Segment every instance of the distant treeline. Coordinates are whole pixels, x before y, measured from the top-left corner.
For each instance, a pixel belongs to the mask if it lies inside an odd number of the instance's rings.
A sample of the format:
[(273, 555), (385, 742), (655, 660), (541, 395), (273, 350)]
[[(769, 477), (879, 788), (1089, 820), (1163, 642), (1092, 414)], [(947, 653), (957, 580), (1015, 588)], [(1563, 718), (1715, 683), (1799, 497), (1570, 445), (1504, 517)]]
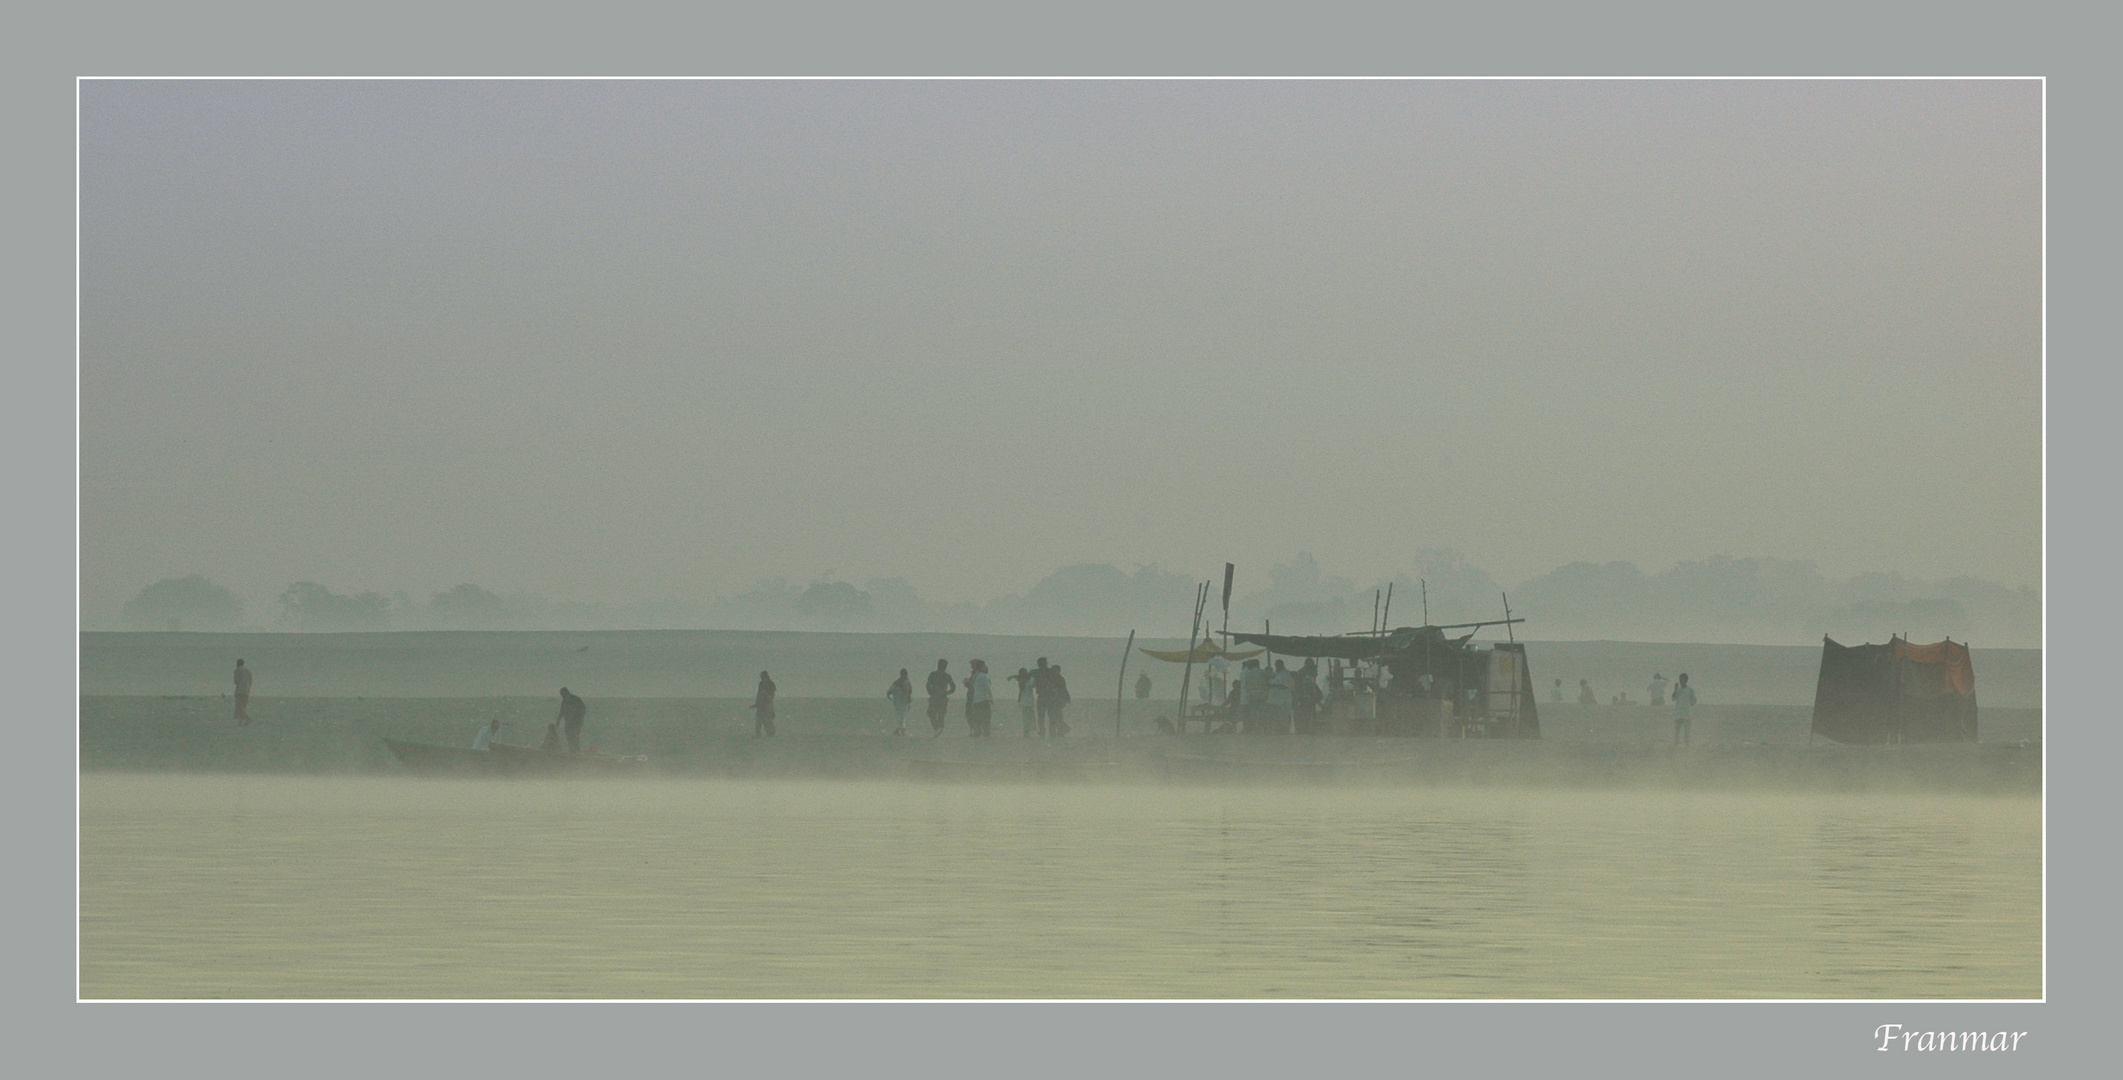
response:
[[(1185, 635), (1196, 583), (1215, 575), (1087, 564), (1058, 569), (1023, 593), (978, 603), (929, 601), (901, 578), (795, 583), (777, 578), (717, 599), (608, 603), (552, 600), (529, 594), (501, 595), (470, 582), (423, 598), (370, 591), (342, 593), (308, 580), (289, 585), (260, 619), (231, 591), (198, 575), (155, 582), (125, 605), (121, 622), (127, 629), (345, 631), (458, 629), (477, 630), (736, 629), (1117, 636), (1132, 628), (1161, 638)], [(1513, 613), (1528, 620), (1518, 633), (1540, 640), (1720, 641), (1743, 644), (1796, 644), (1816, 641), (1825, 633), (1846, 641), (1882, 641), (1897, 632), (1925, 641), (1949, 636), (1989, 647), (2023, 648), (2041, 645), (2040, 594), (1969, 577), (1929, 580), (1884, 571), (1831, 580), (1809, 562), (1716, 556), (1648, 574), (1629, 562), (1573, 563), (1508, 587), (1455, 551), (1429, 548), (1393, 580), (1393, 625), (1422, 623), (1424, 582), (1431, 622), (1448, 623), (1500, 617), (1507, 589)], [(1334, 633), (1367, 628), (1383, 580), (1367, 585), (1325, 574), (1308, 552), (1257, 577), (1240, 568), (1230, 624), (1252, 630), (1270, 622), (1277, 633)]]

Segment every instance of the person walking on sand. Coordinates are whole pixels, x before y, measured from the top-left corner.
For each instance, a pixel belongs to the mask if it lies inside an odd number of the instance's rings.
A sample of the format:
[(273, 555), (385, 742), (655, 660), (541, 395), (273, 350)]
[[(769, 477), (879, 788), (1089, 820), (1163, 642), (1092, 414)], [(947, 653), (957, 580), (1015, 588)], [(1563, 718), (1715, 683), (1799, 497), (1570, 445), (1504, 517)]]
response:
[(1691, 741), (1692, 711), (1697, 701), (1696, 691), (1689, 683), (1689, 677), (1685, 672), (1678, 676), (1672, 694), (1675, 728), (1675, 745), (1688, 745)]
[(755, 713), (755, 737), (772, 737), (776, 734), (775, 723), (775, 697), (778, 689), (765, 670), (760, 673), (755, 699), (751, 706)]
[(886, 696), (895, 712), (896, 724), (893, 734), (899, 736), (906, 736), (905, 716), (910, 708), (913, 690), (907, 669), (900, 669), (898, 677), (888, 688)]
[(253, 684), (253, 671), (247, 668), (243, 659), (239, 658), (236, 662), (233, 679), (234, 683), (234, 719), (236, 726), (248, 726), (253, 722), (248, 712), (248, 704)]
[(1018, 684), (1017, 701), (1021, 716), (1024, 738), (1034, 737), (1036, 731), (1038, 716), (1038, 708), (1035, 696), (1034, 677), (1029, 669), (1021, 667), (1017, 674), (1008, 678)]
[(930, 673), (926, 682), (926, 690), (928, 698), (928, 716), (932, 725), (933, 737), (940, 737), (945, 724), (949, 696), (957, 690), (956, 680), (947, 672), (948, 660), (939, 659), (935, 670)]
[(1662, 673), (1655, 673), (1650, 683), (1647, 687), (1647, 704), (1654, 707), (1666, 704), (1666, 694), (1668, 682)]
[(967, 695), (965, 710), (970, 737), (983, 738), (992, 736), (992, 689), (990, 673), (984, 660), (975, 659), (971, 661), (971, 671), (965, 683)]
[(1061, 666), (1057, 664), (1049, 668), (1053, 695), (1049, 710), (1047, 729), (1049, 738), (1064, 738), (1070, 730), (1063, 717), (1063, 711), (1072, 700), (1062, 673)]
[(577, 752), (579, 748), (580, 732), (586, 717), (586, 706), (581, 698), (571, 693), (565, 686), (560, 691), (561, 702), (558, 721), (562, 726), (570, 752)]
[(1035, 736), (1042, 738), (1048, 737), (1055, 696), (1054, 681), (1054, 669), (1050, 667), (1047, 658), (1039, 657), (1031, 674), (1035, 698), (1036, 717)]

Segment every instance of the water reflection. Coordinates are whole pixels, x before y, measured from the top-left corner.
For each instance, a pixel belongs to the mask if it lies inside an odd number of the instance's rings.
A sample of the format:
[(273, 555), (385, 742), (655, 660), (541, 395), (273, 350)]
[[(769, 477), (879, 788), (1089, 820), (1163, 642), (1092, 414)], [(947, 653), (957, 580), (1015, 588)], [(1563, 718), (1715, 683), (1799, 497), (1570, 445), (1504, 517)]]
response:
[(987, 786), (896, 783), (492, 783), (89, 774), (82, 783), (82, 983), (85, 996), (866, 997), (1575, 997), (2036, 996), (2040, 993), (2039, 803), (2033, 799), (1186, 785)]

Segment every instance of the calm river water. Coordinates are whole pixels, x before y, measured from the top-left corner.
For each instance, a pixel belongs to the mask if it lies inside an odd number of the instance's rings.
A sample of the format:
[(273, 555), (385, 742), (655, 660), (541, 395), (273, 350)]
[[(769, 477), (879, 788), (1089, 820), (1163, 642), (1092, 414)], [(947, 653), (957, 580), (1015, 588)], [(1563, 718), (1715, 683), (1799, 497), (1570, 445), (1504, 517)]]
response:
[(540, 782), (86, 773), (81, 780), (80, 971), (82, 997), (1335, 998), (2038, 997), (2041, 989), (2040, 800), (2024, 797), (1314, 787), (679, 781)]

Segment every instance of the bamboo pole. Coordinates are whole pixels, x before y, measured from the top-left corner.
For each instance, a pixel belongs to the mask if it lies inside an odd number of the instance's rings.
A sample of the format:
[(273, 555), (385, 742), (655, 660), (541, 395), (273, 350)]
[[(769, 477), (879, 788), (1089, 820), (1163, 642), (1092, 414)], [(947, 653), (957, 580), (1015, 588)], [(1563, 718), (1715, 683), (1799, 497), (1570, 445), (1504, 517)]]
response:
[(1376, 641), (1378, 645), (1377, 654), (1374, 660), (1374, 679), (1373, 694), (1375, 723), (1383, 722), (1384, 647), (1389, 635), (1390, 609), (1394, 583), (1389, 581), (1385, 594)]
[(1132, 644), (1136, 631), (1131, 629), (1124, 650), (1116, 696), (1115, 741), (1115, 753), (1117, 756), (1120, 734), (1123, 706), (1126, 682), (1125, 673), (1132, 651)]
[(1188, 656), (1183, 676), (1182, 692), (1179, 703), (1179, 728), (1183, 733), (1185, 729), (1187, 704), (1191, 682), (1192, 655), (1194, 651), (1209, 588), (1209, 583), (1205, 582), (1198, 586), (1188, 641)]
[[(1227, 562), (1222, 593), (1222, 606), (1223, 612), (1220, 650), (1229, 652), (1229, 636), (1228, 627), (1230, 611), (1230, 604), (1236, 565)], [(1228, 684), (1222, 688), (1228, 702)], [(1228, 680), (1228, 658), (1227, 660), (1226, 676)]]

